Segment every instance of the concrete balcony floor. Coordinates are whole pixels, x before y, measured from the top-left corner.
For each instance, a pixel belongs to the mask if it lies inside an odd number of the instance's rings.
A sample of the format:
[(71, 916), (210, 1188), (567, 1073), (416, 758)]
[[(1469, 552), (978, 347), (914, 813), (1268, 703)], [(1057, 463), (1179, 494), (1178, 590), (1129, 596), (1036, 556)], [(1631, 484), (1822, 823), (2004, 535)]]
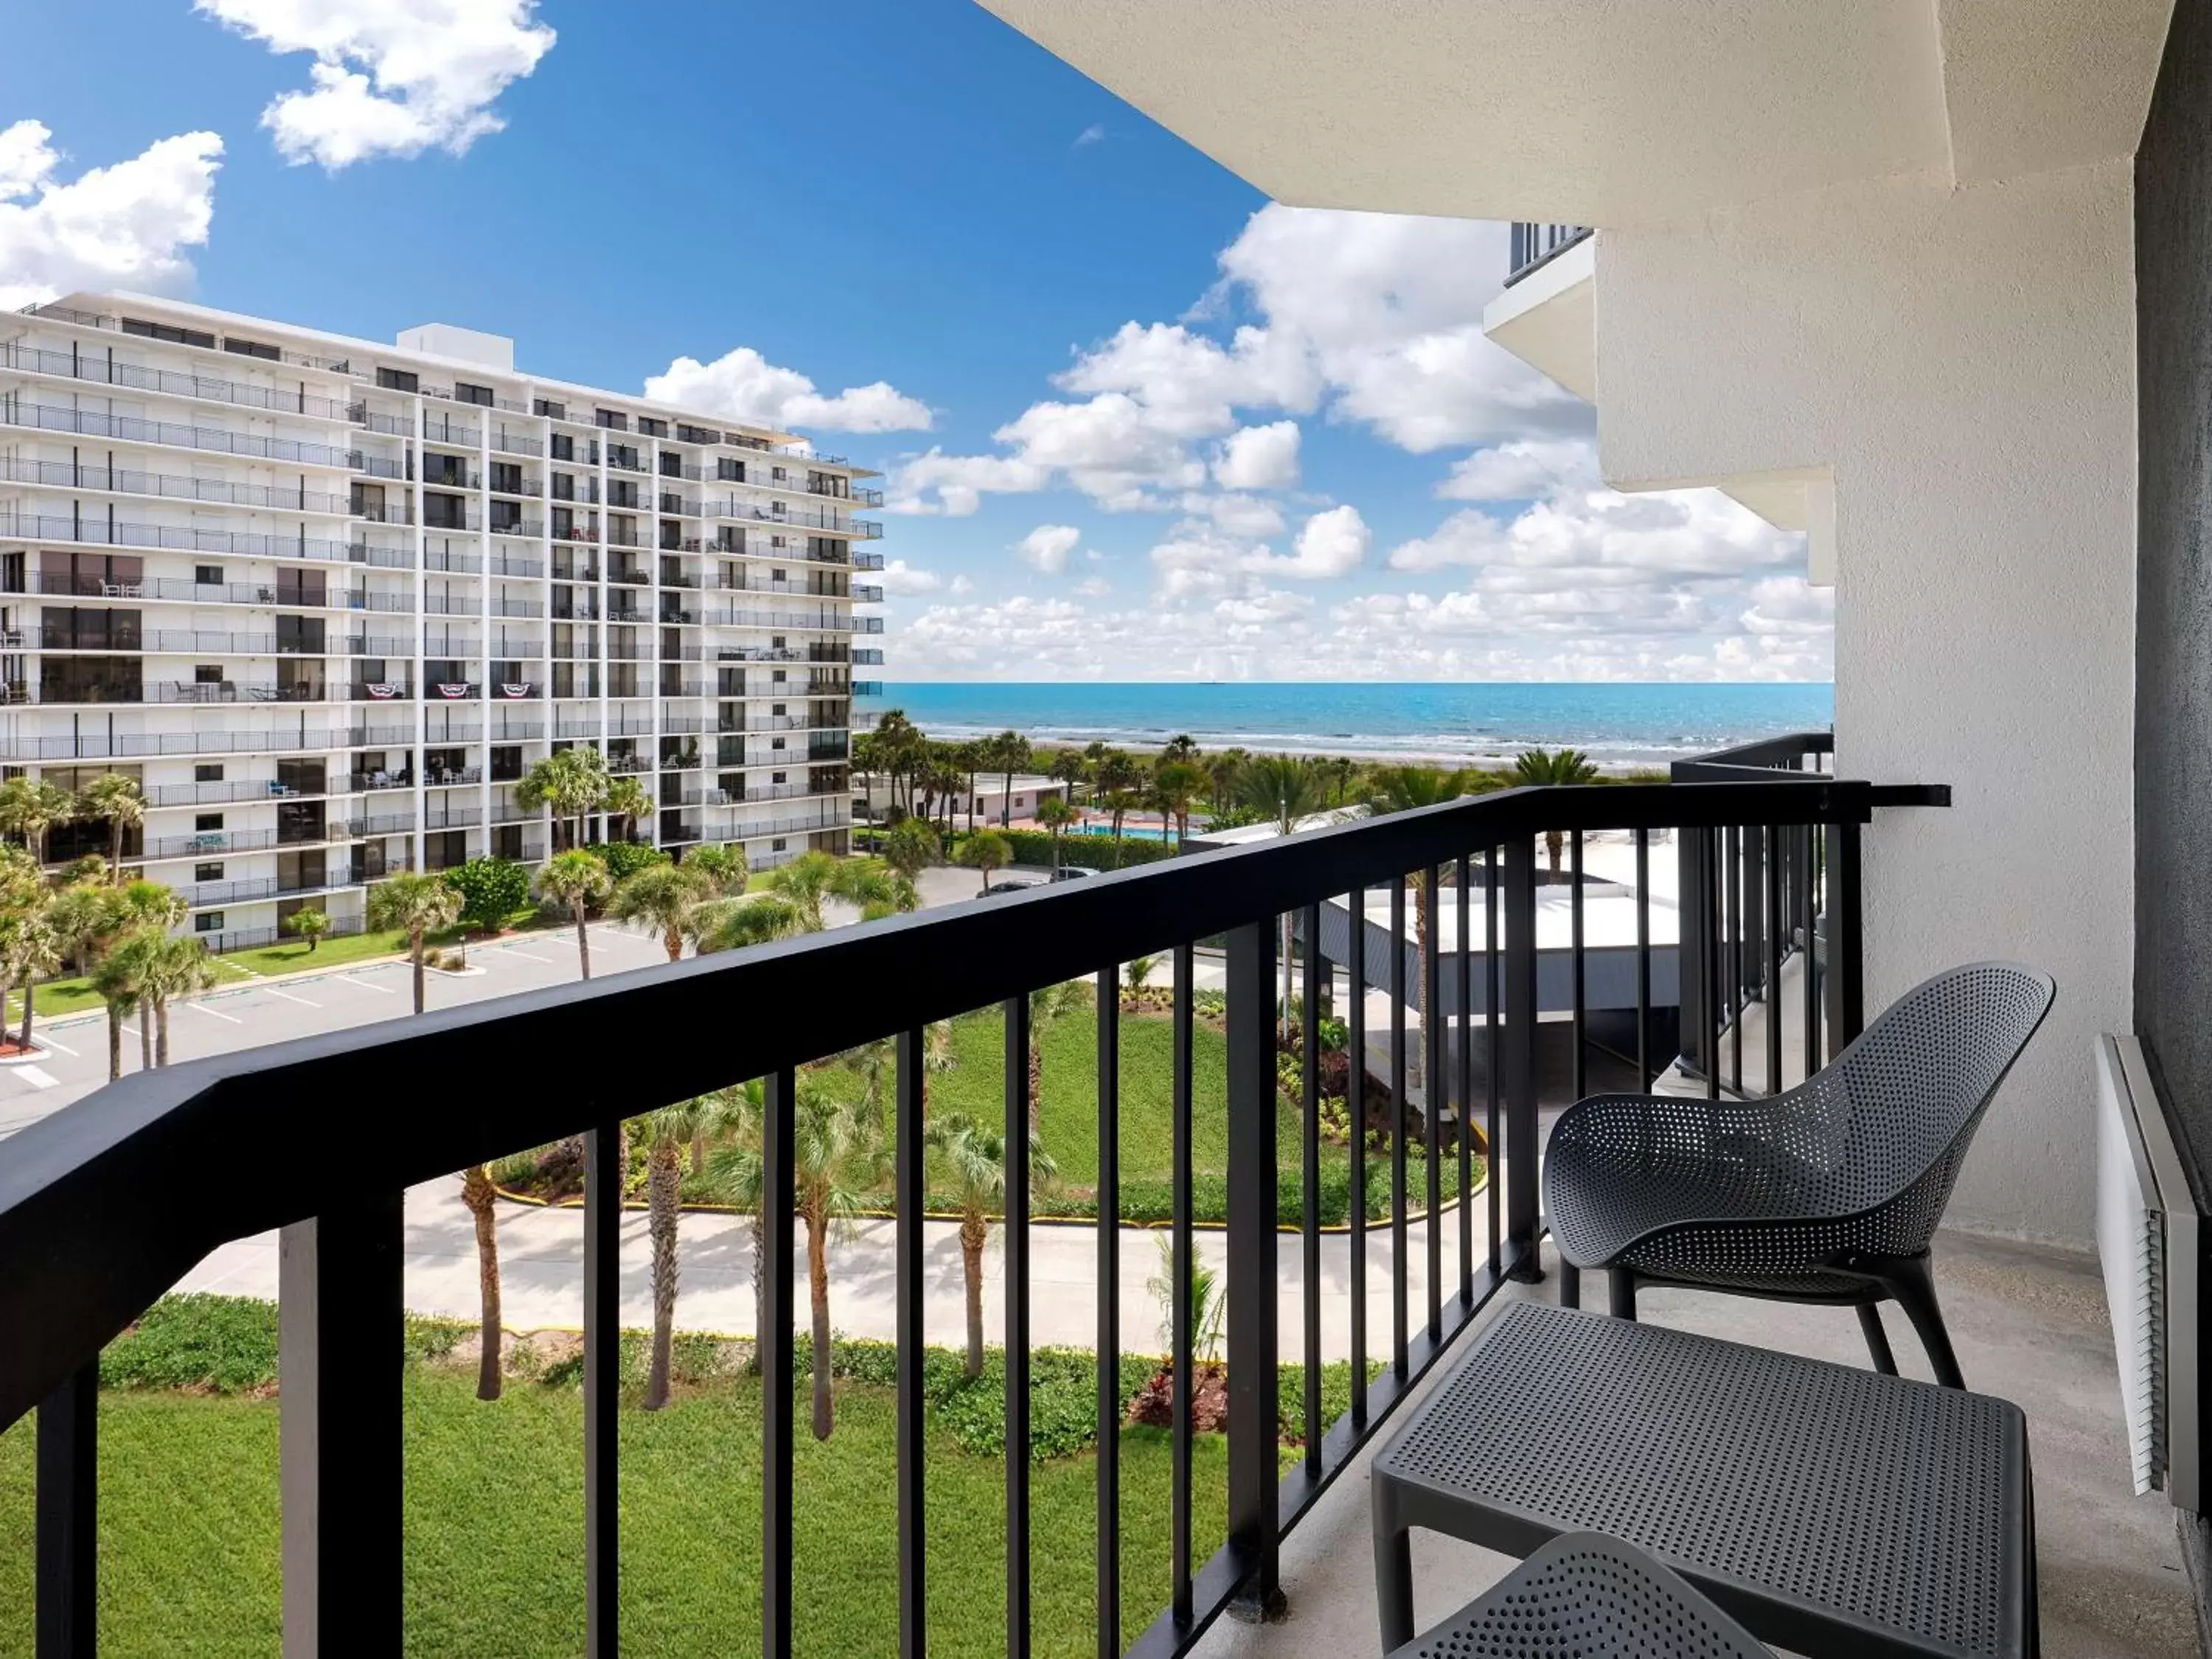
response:
[[(2034, 1468), (2043, 1652), (2051, 1659), (2125, 1659), (2197, 1654), (2197, 1632), (2169, 1507), (2163, 1494), (2134, 1497), (2110, 1335), (2094, 1259), (1946, 1233), (1936, 1243), (1938, 1287), (1968, 1385), (2014, 1400), (2027, 1413)], [(1219, 1624), (1196, 1650), (1214, 1659), (1344, 1659), (1378, 1652), (1365, 1455), (1332, 1487), (1283, 1547), (1283, 1578), (1291, 1613), (1280, 1625)], [(1868, 1361), (1851, 1311), (1647, 1288), (1639, 1292), (1639, 1313), (1650, 1322), (1857, 1366)], [(1417, 1615), (1425, 1627), (1480, 1593), (1513, 1565), (1508, 1558), (1419, 1531), (1413, 1547)], [(1905, 1322), (1893, 1309), (1885, 1317), (1904, 1373), (1926, 1380), (1929, 1370)], [(1507, 1294), (1548, 1300), (1557, 1296), (1555, 1276), (1538, 1285), (1512, 1287)], [(1584, 1305), (1603, 1307), (1601, 1275), (1585, 1276)]]

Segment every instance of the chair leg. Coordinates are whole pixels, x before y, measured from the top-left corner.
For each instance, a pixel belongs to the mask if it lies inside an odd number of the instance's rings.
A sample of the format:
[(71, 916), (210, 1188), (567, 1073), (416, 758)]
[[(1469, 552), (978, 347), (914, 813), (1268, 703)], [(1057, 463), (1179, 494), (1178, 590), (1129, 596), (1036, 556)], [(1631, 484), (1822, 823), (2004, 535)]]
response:
[(1637, 1318), (1637, 1295), (1633, 1271), (1623, 1266), (1608, 1270), (1610, 1310), (1613, 1316), (1632, 1321)]
[(1878, 1303), (1866, 1303), (1858, 1306), (1857, 1312), (1875, 1370), (1881, 1374), (1893, 1376), (1898, 1375), (1895, 1361), (1882, 1324)]
[(1911, 1322), (1927, 1352), (1938, 1383), (1963, 1390), (1965, 1384), (1936, 1295), (1930, 1256), (1923, 1255), (1896, 1262), (1887, 1284)]
[(1567, 1309), (1578, 1309), (1580, 1305), (1580, 1268), (1561, 1258), (1558, 1263), (1559, 1306)]

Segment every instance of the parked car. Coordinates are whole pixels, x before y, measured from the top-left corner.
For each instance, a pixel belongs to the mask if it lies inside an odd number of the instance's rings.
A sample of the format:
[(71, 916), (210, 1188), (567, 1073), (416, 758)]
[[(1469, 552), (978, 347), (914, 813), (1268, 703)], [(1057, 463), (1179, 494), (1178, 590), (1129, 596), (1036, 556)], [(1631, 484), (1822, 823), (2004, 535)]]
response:
[(1064, 866), (1054, 871), (1051, 877), (1052, 881), (1058, 882), (1088, 878), (1101, 873), (1097, 870), (1088, 866)]
[(1030, 881), (1015, 880), (1004, 880), (988, 884), (984, 890), (985, 896), (989, 896), (1026, 891), (1046, 884)]

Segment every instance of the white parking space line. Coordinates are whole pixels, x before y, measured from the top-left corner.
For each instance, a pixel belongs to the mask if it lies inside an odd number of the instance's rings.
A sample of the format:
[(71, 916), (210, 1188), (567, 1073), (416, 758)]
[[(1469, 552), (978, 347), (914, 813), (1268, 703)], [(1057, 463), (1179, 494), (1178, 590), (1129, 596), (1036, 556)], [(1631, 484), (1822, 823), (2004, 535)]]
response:
[(279, 990), (271, 986), (264, 985), (258, 988), (264, 994), (312, 1008), (320, 1008), (323, 1005), (284, 991)]
[(78, 1052), (55, 1040), (48, 1034), (39, 1032), (34, 1030), (34, 1046), (41, 1046), (53, 1048), (73, 1058), (79, 1057)]
[(206, 1015), (234, 1024), (241, 1024), (246, 1023), (238, 1018), (218, 1011), (198, 1002), (191, 1002), (183, 1005)]
[(500, 947), (502, 954), (515, 957), (543, 965), (552, 965), (550, 959), (534, 956), (512, 947)]
[(337, 976), (341, 981), (356, 987), (385, 994), (398, 994), (394, 988), (376, 984), (363, 978), (350, 975)]
[(36, 1088), (43, 1090), (58, 1086), (59, 1080), (35, 1065), (25, 1065), (10, 1068), (15, 1075)]

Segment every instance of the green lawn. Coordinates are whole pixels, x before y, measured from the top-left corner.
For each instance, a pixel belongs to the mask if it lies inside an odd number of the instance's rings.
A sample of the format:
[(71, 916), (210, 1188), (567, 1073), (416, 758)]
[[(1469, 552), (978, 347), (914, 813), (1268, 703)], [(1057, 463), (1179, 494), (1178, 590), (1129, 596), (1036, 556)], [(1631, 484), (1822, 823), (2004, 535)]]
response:
[[(582, 1643), (581, 1400), (576, 1389), (520, 1382), (492, 1406), (476, 1401), (469, 1376), (417, 1368), (406, 1380), (408, 1652), (424, 1655), (535, 1656), (580, 1653)], [(279, 1644), (278, 1410), (274, 1401), (112, 1390), (103, 1395), (100, 1428), (100, 1644), (103, 1654), (196, 1659), (276, 1653)], [(759, 1632), (760, 1395), (757, 1382), (707, 1385), (657, 1414), (623, 1412), (623, 1618), (625, 1650), (647, 1656), (754, 1651)], [(797, 1456), (795, 1651), (818, 1656), (896, 1651), (896, 1524), (893, 1400), (887, 1389), (841, 1382), (836, 1433), (823, 1444), (805, 1434), (803, 1399)], [(931, 1649), (949, 1656), (1004, 1651), (1004, 1468), (999, 1459), (970, 1455), (933, 1424), (927, 1435), (927, 1519)], [(1084, 1656), (1094, 1651), (1094, 1460), (1085, 1454), (1037, 1466), (1033, 1472), (1033, 1626), (1037, 1653)], [(1124, 1640), (1141, 1631), (1167, 1596), (1169, 1443), (1164, 1432), (1132, 1428), (1121, 1438)], [(27, 1420), (0, 1437), (0, 1653), (31, 1650), (33, 1434)], [(1224, 1534), (1225, 1442), (1203, 1435), (1194, 1451), (1194, 1547), (1204, 1559)]]

